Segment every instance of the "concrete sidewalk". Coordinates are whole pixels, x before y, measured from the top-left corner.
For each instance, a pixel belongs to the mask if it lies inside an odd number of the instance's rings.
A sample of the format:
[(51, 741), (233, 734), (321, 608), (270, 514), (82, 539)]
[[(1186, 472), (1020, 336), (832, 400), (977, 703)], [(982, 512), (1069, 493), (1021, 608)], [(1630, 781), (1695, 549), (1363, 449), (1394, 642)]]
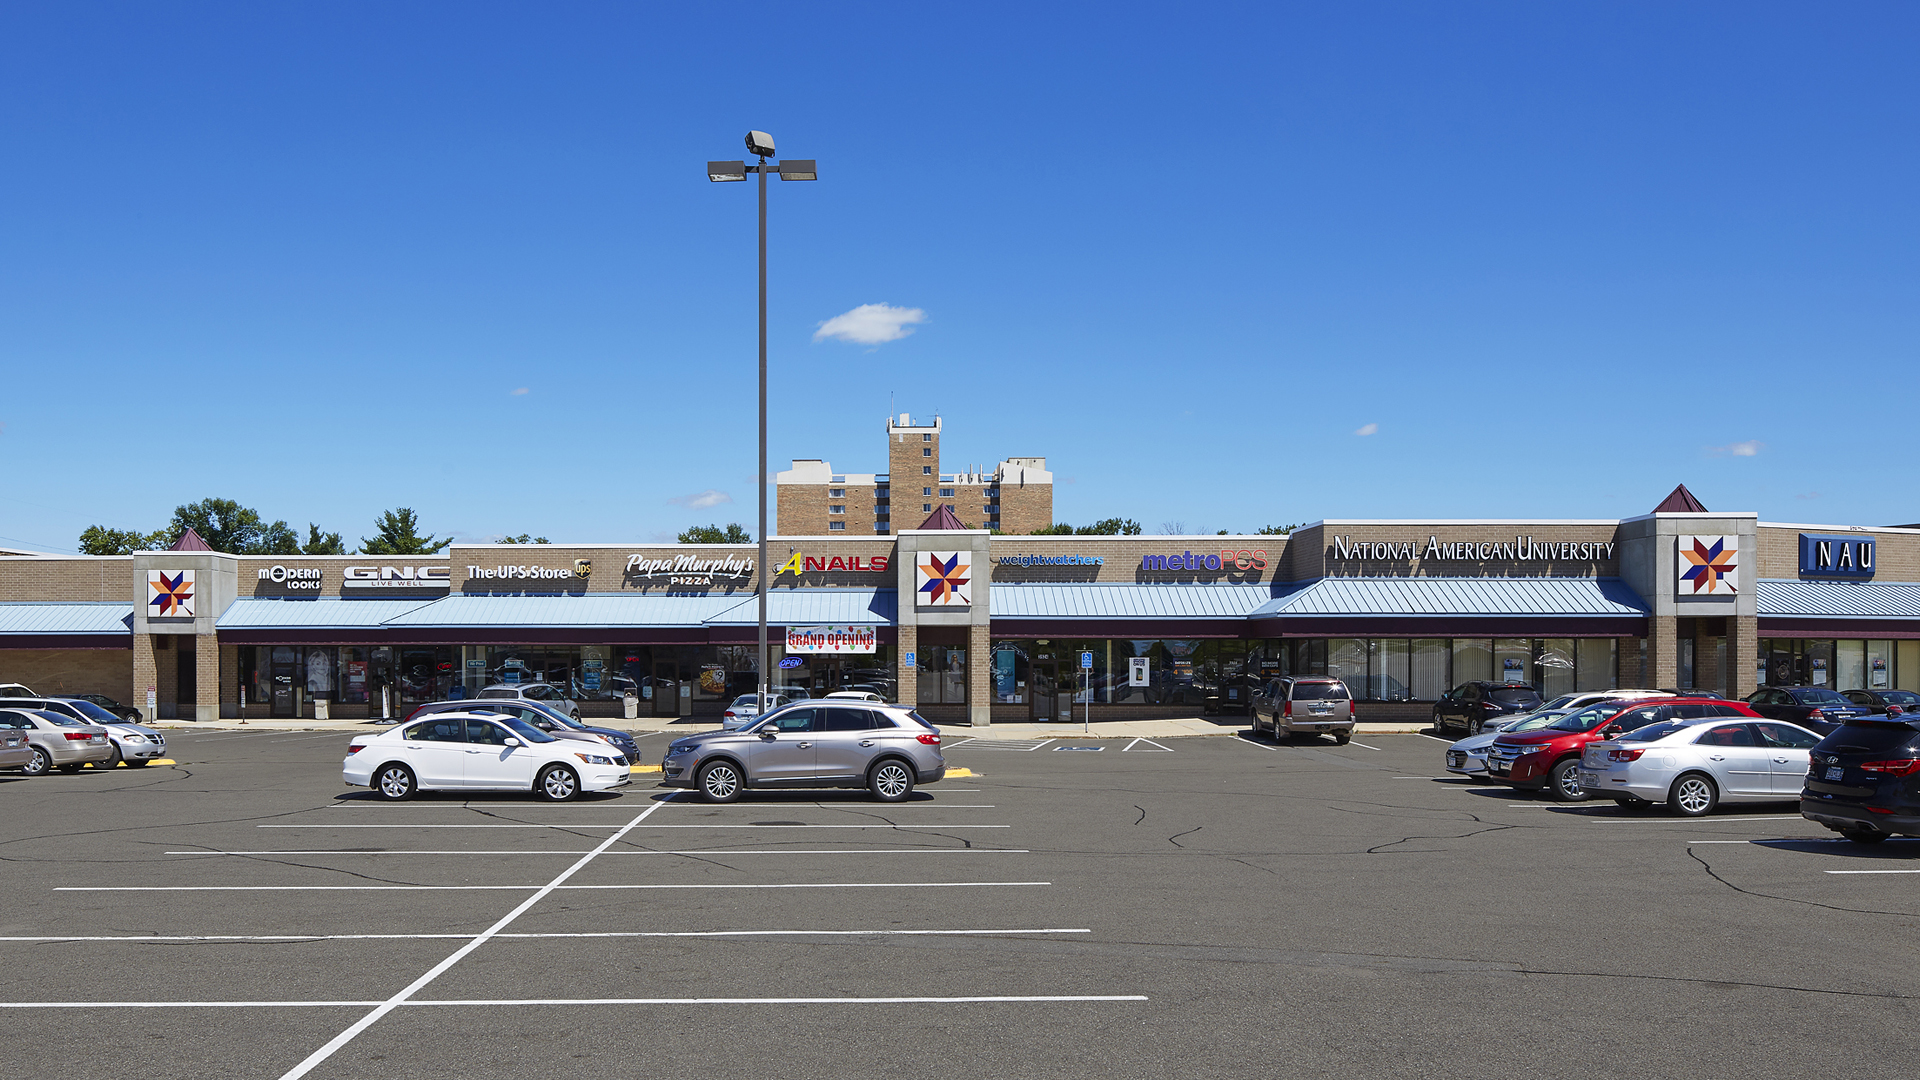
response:
[[(1191, 718), (1099, 721), (1091, 725), (1090, 731), (1078, 723), (1006, 723), (977, 728), (961, 724), (940, 725), (940, 729), (948, 738), (970, 737), (995, 740), (1144, 738), (1153, 739), (1205, 736), (1239, 736), (1250, 729), (1245, 718)], [(380, 732), (392, 725), (358, 720), (227, 720), (200, 722), (161, 721), (153, 725), (170, 731), (337, 731), (343, 734)], [(633, 720), (617, 719), (587, 720), (590, 724), (645, 734), (653, 733), (690, 734), (719, 730), (720, 723), (703, 719), (699, 721), (644, 718)], [(1358, 723), (1356, 734), (1418, 733), (1428, 728), (1423, 723)]]

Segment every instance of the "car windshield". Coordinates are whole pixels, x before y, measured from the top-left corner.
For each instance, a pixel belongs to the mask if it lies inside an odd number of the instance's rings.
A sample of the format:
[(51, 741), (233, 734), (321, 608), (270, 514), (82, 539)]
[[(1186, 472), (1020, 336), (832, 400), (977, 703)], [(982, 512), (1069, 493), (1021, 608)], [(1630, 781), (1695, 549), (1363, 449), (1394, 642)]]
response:
[(1543, 710), (1528, 716), (1509, 727), (1507, 732), (1516, 732), (1537, 730), (1548, 726), (1565, 714), (1563, 710)]
[(1879, 695), (1884, 702), (1904, 707), (1916, 705), (1920, 705), (1920, 695), (1910, 691), (1879, 691)]
[(1291, 701), (1313, 701), (1320, 700), (1339, 701), (1348, 700), (1349, 695), (1344, 685), (1336, 682), (1300, 682), (1294, 684)]
[(1798, 688), (1789, 692), (1799, 703), (1805, 705), (1847, 705), (1852, 704), (1835, 691), (1821, 688)]
[(1543, 705), (1540, 711), (1549, 710), (1564, 710), (1571, 707), (1573, 703), (1582, 695), (1562, 695)]
[(554, 737), (513, 716), (507, 715), (490, 717), (497, 722), (504, 724), (514, 731), (517, 735), (531, 743), (549, 743), (557, 741)]
[(1621, 708), (1621, 702), (1605, 702), (1592, 705), (1561, 717), (1546, 726), (1552, 730), (1575, 732), (1588, 731)]
[(1665, 721), (1642, 727), (1619, 736), (1615, 741), (1624, 742), (1646, 742), (1655, 741), (1693, 725), (1689, 722), (1677, 721)]
[(1529, 687), (1499, 687), (1491, 690), (1489, 696), (1494, 702), (1504, 705), (1537, 705), (1541, 698)]
[(939, 730), (936, 725), (927, 720), (916, 711), (909, 711), (907, 715), (909, 719), (928, 729), (936, 732)]
[(68, 727), (75, 727), (88, 726), (86, 722), (70, 716), (50, 710), (34, 710), (38, 716), (59, 726)]
[(500, 689), (484, 689), (479, 692), (478, 697), (484, 699), (507, 699), (516, 698), (520, 696), (516, 690), (502, 688)]
[(118, 717), (95, 704), (89, 701), (78, 699), (69, 699), (65, 703), (86, 717), (96, 722), (113, 723), (120, 723)]

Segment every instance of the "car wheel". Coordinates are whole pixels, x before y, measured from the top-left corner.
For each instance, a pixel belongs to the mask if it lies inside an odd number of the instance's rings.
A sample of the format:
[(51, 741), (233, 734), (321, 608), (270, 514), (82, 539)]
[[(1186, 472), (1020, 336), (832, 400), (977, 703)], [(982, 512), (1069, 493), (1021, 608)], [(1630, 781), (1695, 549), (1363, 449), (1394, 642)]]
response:
[(1842, 836), (1855, 843), (1871, 845), (1879, 843), (1887, 839), (1889, 834), (1870, 829), (1848, 829), (1841, 832)]
[(911, 794), (914, 784), (914, 772), (904, 763), (896, 759), (888, 759), (880, 763), (870, 771), (868, 779), (869, 790), (877, 800), (884, 802), (901, 802)]
[(1335, 740), (1337, 745), (1347, 745), (1351, 740), (1352, 736), (1350, 732), (1335, 733)]
[(1717, 804), (1718, 798), (1717, 788), (1709, 777), (1698, 773), (1691, 773), (1678, 778), (1671, 787), (1667, 804), (1671, 812), (1679, 816), (1698, 817), (1711, 813)]
[(45, 750), (39, 747), (33, 747), (31, 760), (20, 769), (25, 776), (43, 776), (50, 772), (52, 768), (51, 758)]
[(124, 759), (119, 746), (111, 746), (109, 756), (106, 760), (94, 763), (96, 768), (104, 770), (114, 769)]
[(1436, 709), (1432, 715), (1432, 726), (1435, 732), (1439, 734), (1444, 734), (1446, 730), (1441, 713)]
[(1591, 796), (1580, 785), (1577, 759), (1569, 758), (1558, 763), (1550, 770), (1548, 787), (1553, 798), (1561, 802), (1583, 802)]
[(1476, 717), (1467, 724), (1466, 732), (1469, 737), (1476, 736), (1482, 733), (1484, 725), (1483, 721)]
[(580, 787), (578, 778), (571, 768), (564, 765), (554, 764), (543, 769), (536, 784), (536, 791), (547, 801), (561, 802), (573, 800), (579, 793)]
[(698, 786), (704, 801), (712, 803), (727, 803), (739, 799), (742, 789), (742, 778), (736, 766), (727, 761), (717, 761), (703, 767), (698, 778)]
[(414, 775), (408, 767), (399, 763), (388, 763), (377, 770), (372, 781), (372, 789), (378, 797), (391, 801), (402, 801), (412, 798), (417, 792), (417, 785)]

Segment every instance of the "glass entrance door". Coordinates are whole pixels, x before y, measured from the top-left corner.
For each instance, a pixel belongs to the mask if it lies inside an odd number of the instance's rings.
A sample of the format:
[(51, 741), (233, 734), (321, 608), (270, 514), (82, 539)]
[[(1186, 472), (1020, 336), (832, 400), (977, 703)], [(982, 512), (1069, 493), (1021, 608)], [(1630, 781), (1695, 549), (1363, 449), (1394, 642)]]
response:
[(1030, 718), (1035, 722), (1043, 722), (1061, 718), (1059, 714), (1060, 684), (1057, 661), (1035, 659), (1031, 664)]
[(271, 666), (271, 705), (270, 714), (272, 718), (287, 719), (296, 718), (298, 706), (295, 695), (295, 680), (298, 673), (296, 664), (276, 659)]
[(656, 717), (674, 717), (679, 715), (679, 696), (678, 665), (673, 662), (655, 662), (652, 690), (652, 715)]

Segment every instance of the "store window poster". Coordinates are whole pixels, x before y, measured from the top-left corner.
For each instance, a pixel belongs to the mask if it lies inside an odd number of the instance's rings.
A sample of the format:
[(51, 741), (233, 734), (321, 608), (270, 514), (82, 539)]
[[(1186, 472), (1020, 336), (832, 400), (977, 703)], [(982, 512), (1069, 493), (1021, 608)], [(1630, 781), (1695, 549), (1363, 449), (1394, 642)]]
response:
[(1815, 686), (1823, 686), (1827, 685), (1828, 662), (1825, 658), (1812, 658), (1810, 666), (1809, 684)]
[(1870, 684), (1872, 688), (1879, 689), (1887, 688), (1889, 684), (1886, 659), (1879, 657), (1875, 657), (1871, 661)]

